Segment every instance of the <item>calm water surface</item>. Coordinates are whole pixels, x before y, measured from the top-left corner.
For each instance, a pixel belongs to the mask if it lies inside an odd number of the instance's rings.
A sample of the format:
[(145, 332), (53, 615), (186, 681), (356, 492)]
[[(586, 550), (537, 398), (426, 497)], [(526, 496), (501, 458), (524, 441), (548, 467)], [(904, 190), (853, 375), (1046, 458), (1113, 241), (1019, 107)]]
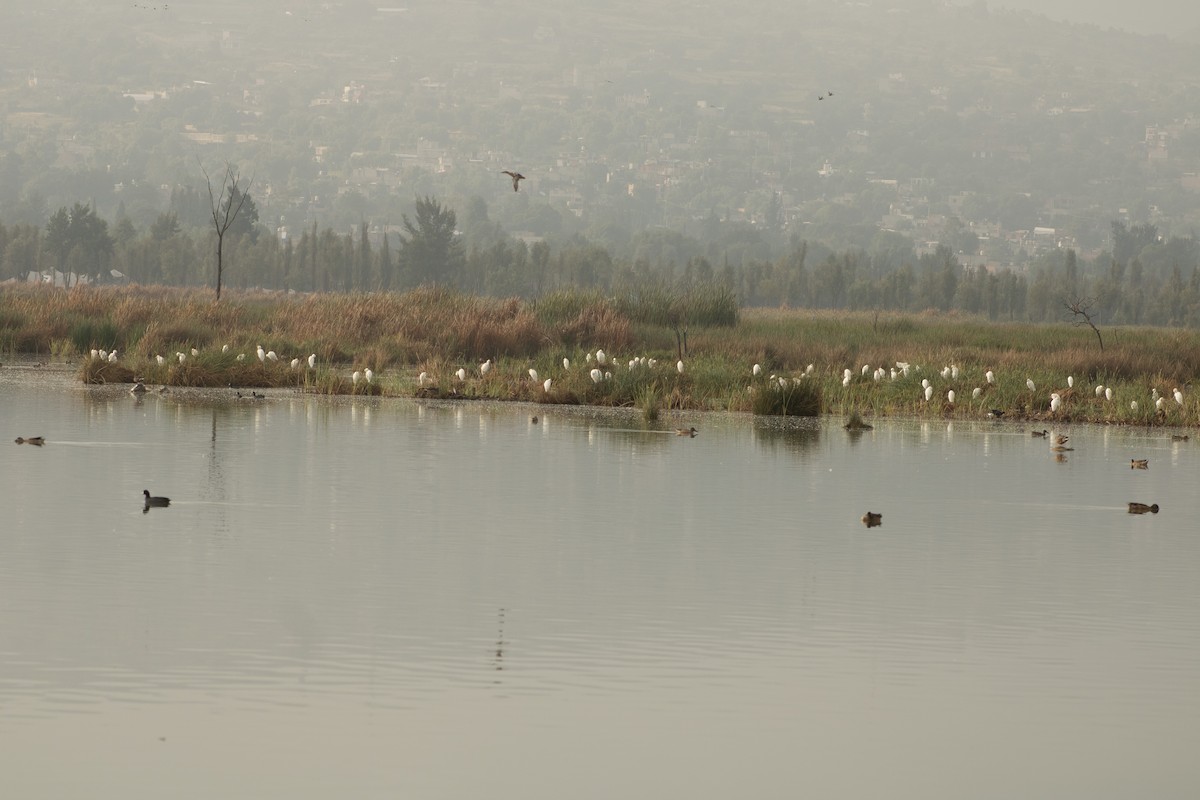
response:
[[(67, 374), (10, 365), (0, 370), (0, 702), (0, 769), (6, 797), (223, 798), (1193, 798), (1200, 783), (1200, 498), (1200, 442), (1171, 443), (1169, 432), (1074, 426), (1063, 462), (1019, 425), (896, 421), (854, 438), (832, 423), (763, 425), (745, 416), (674, 416), (648, 432), (636, 416), (587, 410), (277, 396), (256, 402), (196, 391), (135, 399), (122, 388), (82, 388)], [(142, 489), (172, 497), (171, 507), (143, 513)], [(1126, 514), (1129, 500), (1162, 505), (1157, 516)], [(858, 519), (868, 510), (883, 512), (883, 527), (867, 530)], [(13, 445), (16, 436), (45, 435), (45, 448)], [(685, 423), (702, 431), (694, 440), (670, 432)], [(1148, 471), (1129, 469), (1132, 457), (1150, 459)]]

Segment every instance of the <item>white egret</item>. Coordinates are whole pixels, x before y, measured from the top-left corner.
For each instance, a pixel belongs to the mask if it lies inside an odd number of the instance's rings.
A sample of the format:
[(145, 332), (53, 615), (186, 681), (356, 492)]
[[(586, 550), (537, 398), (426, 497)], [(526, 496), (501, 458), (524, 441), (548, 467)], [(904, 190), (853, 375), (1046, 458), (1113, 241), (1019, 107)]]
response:
[(480, 365), (480, 374), (486, 376), (492, 367), (492, 363), (491, 359), (489, 359)]
[(420, 386), (424, 386), (431, 382), (428, 373), (422, 370), (418, 377), (418, 382)]
[(264, 362), (266, 357), (266, 352), (261, 345), (258, 345), (256, 350), (257, 356), (260, 362)]
[(929, 386), (924, 389), (924, 397), (927, 402), (931, 400), (933, 395), (933, 390), (932, 386)]
[(300, 364), (300, 360), (298, 357), (292, 359), (290, 363), (290, 367), (294, 370), (299, 368)]
[(866, 376), (870, 368), (869, 369), (869, 364), (864, 364), (861, 369), (861, 374), (862, 376)]
[(1177, 404), (1181, 406), (1184, 404), (1184, 400), (1182, 392), (1178, 388), (1174, 388), (1173, 393), (1174, 399)]
[(90, 357), (94, 359), (99, 357), (98, 356), (98, 350), (94, 348), (92, 348), (90, 352)]
[(117, 360), (117, 350), (114, 350), (109, 353), (108, 360), (111, 363), (115, 363)]
[(466, 378), (466, 372), (464, 368), (459, 368), (455, 373), (455, 375), (460, 382), (464, 382)]
[(1113, 391), (1110, 386), (1105, 389), (1105, 399), (1110, 402), (1113, 398)]
[(567, 371), (570, 367), (570, 361), (568, 357), (564, 357), (562, 361), (563, 369)]
[(985, 379), (988, 384), (994, 384), (995, 378), (993, 371), (989, 370), (985, 373)]
[(677, 372), (681, 374), (684, 372), (684, 363), (682, 360), (678, 360), (676, 366)]
[(1067, 379), (1067, 383), (1069, 388), (1073, 388), (1074, 381), (1073, 376), (1068, 376)]
[(1138, 409), (1138, 404), (1136, 400), (1132, 400), (1130, 404), (1130, 410), (1136, 412)]
[(108, 356), (108, 352), (102, 348), (98, 353), (100, 360), (107, 360)]
[(544, 391), (548, 393), (550, 391), (552, 383), (552, 378), (548, 378), (543, 382), (543, 387)]
[(224, 344), (222, 347), (222, 352), (223, 354), (228, 352), (230, 348), (228, 344)]
[(845, 368), (843, 372), (843, 377), (844, 381), (848, 383), (852, 376), (852, 372), (849, 368)]
[(155, 358), (158, 365), (161, 366), (165, 365), (166, 359), (161, 355), (156, 355)]
[(186, 361), (186, 355), (182, 352), (177, 352), (176, 355), (179, 363), (182, 364)]
[(1155, 402), (1155, 406), (1156, 410), (1162, 410), (1164, 405), (1164, 399), (1160, 396)]
[(1051, 395), (1050, 409), (1052, 413), (1057, 413), (1061, 406), (1061, 398), (1059, 394), (1055, 393)]
[(351, 379), (352, 377), (352, 383), (356, 386), (362, 377), (362, 373), (356, 369), (352, 374)]
[(604, 376), (602, 371), (597, 368), (593, 368), (589, 374), (592, 381), (597, 384), (603, 380)]
[(193, 347), (190, 352), (193, 357), (199, 356), (199, 352), (198, 348)]
[(594, 356), (590, 353), (589, 353), (587, 354), (586, 355), (586, 363), (591, 364), (594, 360)]
[(1026, 384), (1028, 389), (1032, 392), (1036, 391), (1036, 386), (1032, 379), (1027, 378)]
[(973, 389), (972, 396), (973, 399), (977, 399), (981, 396), (982, 392), (982, 387), (977, 387)]
[(316, 358), (316, 353), (311, 353), (307, 360), (308, 366), (311, 369), (315, 368)]
[(814, 371), (814, 364), (810, 364), (806, 366), (805, 374), (807, 375), (811, 375)]
[(956, 395), (955, 390), (949, 390), (947, 394), (947, 399), (949, 403), (953, 405), (955, 403)]
[(271, 350), (266, 353), (266, 358), (273, 361), (273, 362), (278, 361), (278, 356), (275, 351)]
[(1095, 388), (1095, 396), (1098, 398), (1104, 394), (1105, 388), (1103, 385), (1097, 385)]
[(606, 371), (604, 374), (604, 380), (608, 381), (612, 379), (613, 376), (611, 371)]
[(843, 387), (849, 387), (851, 383), (851, 375), (845, 375), (842, 382)]
[(530, 377), (534, 382), (538, 382), (539, 378), (537, 371), (533, 368), (529, 368), (528, 373)]
[(922, 380), (921, 384), (923, 388), (929, 388), (931, 384), (930, 383), (928, 379), (922, 379)]
[(371, 384), (373, 381), (374, 374), (373, 370), (369, 368), (365, 368), (363, 374), (365, 379), (368, 384)]
[(756, 363), (752, 368), (752, 374), (755, 376), (760, 376), (762, 371), (761, 365)]
[(957, 380), (959, 375), (959, 369), (957, 365), (951, 364), (951, 377), (953, 380)]
[(246, 356), (243, 352), (236, 357), (237, 362), (244, 362)]
[(599, 365), (603, 366), (607, 364), (607, 357), (603, 350), (596, 350), (596, 360)]
[(940, 374), (943, 379), (949, 379), (951, 372), (949, 365), (943, 368)]

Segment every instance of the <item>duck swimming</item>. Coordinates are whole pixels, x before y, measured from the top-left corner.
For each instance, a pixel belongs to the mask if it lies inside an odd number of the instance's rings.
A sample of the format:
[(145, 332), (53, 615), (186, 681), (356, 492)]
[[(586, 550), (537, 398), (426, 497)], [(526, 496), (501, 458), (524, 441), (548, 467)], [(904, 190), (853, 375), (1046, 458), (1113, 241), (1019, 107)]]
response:
[(688, 429), (676, 429), (674, 433), (678, 436), (682, 436), (695, 437), (698, 433), (698, 429), (692, 427)]
[(1131, 469), (1148, 469), (1148, 459), (1131, 459), (1130, 465)]
[(144, 504), (147, 509), (151, 507), (167, 507), (170, 503), (170, 498), (159, 496), (152, 496), (148, 490), (144, 490)]
[(36, 446), (42, 446), (45, 442), (44, 437), (40, 436), (26, 438), (18, 437), (15, 439), (15, 443), (20, 444), (30, 444)]
[(1159, 506), (1156, 504), (1148, 505), (1136, 502), (1128, 502), (1128, 513), (1133, 514), (1141, 514), (1150, 513), (1157, 514), (1159, 510)]
[(868, 511), (861, 519), (864, 525), (869, 528), (880, 526), (882, 523), (882, 514), (878, 512), (872, 512)]

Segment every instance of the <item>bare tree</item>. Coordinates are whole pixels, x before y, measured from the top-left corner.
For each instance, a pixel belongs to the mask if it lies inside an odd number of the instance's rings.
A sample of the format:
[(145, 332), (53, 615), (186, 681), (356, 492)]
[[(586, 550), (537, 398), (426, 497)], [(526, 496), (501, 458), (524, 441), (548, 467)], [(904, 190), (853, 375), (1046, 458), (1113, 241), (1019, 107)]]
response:
[(1078, 298), (1073, 301), (1063, 301), (1065, 308), (1073, 314), (1073, 324), (1077, 326), (1088, 325), (1096, 335), (1102, 352), (1104, 348), (1103, 340), (1100, 331), (1092, 318), (1091, 310), (1094, 300), (1090, 298)]
[(200, 168), (205, 177), (210, 199), (211, 217), (217, 238), (216, 300), (220, 299), (223, 271), (223, 246), (225, 235), (236, 220), (247, 199), (252, 180), (242, 189), (238, 186), (241, 180), (240, 173), (227, 161), (219, 192), (214, 193), (212, 180), (201, 163)]

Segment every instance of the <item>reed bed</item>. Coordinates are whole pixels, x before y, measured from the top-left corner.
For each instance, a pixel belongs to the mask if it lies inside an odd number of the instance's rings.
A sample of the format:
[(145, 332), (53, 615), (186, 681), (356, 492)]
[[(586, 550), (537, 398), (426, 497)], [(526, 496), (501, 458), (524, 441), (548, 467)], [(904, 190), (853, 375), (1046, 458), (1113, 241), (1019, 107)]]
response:
[[(137, 379), (170, 386), (284, 388), (317, 393), (437, 397), (636, 407), (649, 416), (669, 410), (730, 410), (766, 415), (863, 415), (981, 419), (1000, 411), (1005, 418), (1035, 421), (1191, 426), (1200, 421), (1200, 405), (1192, 397), (1192, 380), (1200, 371), (1200, 333), (1160, 328), (1107, 328), (1103, 351), (1091, 330), (1070, 325), (999, 324), (953, 315), (911, 315), (743, 310), (730, 321), (720, 296), (684, 298), (660, 293), (609, 299), (595, 292), (560, 291), (534, 301), (475, 297), (435, 287), (399, 294), (294, 295), (228, 291), (217, 304), (210, 292), (159, 287), (81, 287), (70, 290), (23, 286), (0, 289), (0, 349), (79, 362), (83, 382), (125, 383)], [(116, 362), (91, 356), (91, 350), (118, 351)], [(277, 353), (278, 360), (258, 360), (258, 347)], [(682, 350), (681, 330), (687, 333), (682, 372), (676, 365)], [(352, 378), (371, 368), (374, 381)], [(1059, 407), (1051, 409), (1051, 393), (1059, 394)]]

